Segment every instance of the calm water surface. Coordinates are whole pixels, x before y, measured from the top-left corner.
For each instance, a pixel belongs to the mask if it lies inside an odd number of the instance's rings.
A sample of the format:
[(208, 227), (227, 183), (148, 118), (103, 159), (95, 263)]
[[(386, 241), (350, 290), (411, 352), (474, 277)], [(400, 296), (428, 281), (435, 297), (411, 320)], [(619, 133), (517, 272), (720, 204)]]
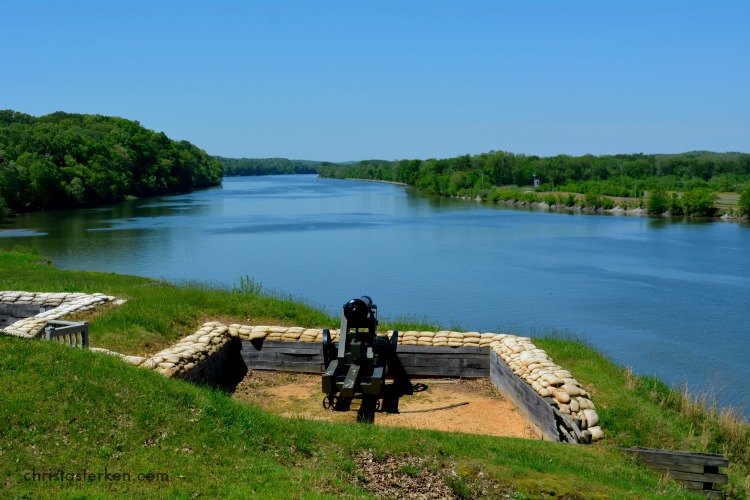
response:
[(174, 281), (193, 279), (231, 284), (248, 275), (268, 288), (286, 292), (336, 314), (347, 299), (367, 293), (378, 304), (381, 318), (413, 317), (441, 323), (445, 326), (482, 331), (568, 329), (585, 338), (620, 364), (630, 366), (638, 373), (658, 376), (674, 385), (687, 382), (698, 389), (714, 391), (722, 402), (750, 412), (750, 349), (746, 348), (750, 311), (750, 226), (734, 223), (691, 223), (643, 218), (552, 213), (493, 207), (471, 202), (416, 196), (402, 187), (377, 183), (320, 179), (315, 176), (226, 177), (222, 187), (182, 195), (127, 202), (110, 207), (66, 212), (30, 214), (6, 221), (0, 227), (0, 249), (20, 244), (37, 247), (61, 268), (129, 273)]

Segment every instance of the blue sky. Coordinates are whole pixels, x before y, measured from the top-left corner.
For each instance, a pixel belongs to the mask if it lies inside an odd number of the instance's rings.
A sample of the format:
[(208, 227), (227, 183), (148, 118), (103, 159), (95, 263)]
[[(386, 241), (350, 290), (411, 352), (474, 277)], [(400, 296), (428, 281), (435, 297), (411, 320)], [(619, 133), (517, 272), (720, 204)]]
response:
[(674, 153), (697, 149), (750, 152), (750, 2), (744, 1), (403, 1), (141, 1), (69, 1), (1, 0), (0, 5), (0, 109), (13, 109), (37, 116), (57, 111), (123, 116), (176, 139), (186, 139), (212, 154), (233, 157), (277, 157), (338, 161), (366, 159), (438, 158), (498, 150), (546, 156), (555, 154)]

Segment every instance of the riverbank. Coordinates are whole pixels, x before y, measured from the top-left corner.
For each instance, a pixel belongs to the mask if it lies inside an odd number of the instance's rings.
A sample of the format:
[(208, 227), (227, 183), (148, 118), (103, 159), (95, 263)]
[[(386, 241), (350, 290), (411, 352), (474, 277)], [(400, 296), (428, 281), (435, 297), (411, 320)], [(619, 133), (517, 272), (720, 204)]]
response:
[[(64, 491), (102, 492), (103, 484), (76, 485), (73, 491), (60, 484), (23, 482), (18, 470), (69, 464), (139, 470), (146, 463), (158, 463), (183, 478), (169, 486), (181, 494), (225, 490), (241, 480), (250, 491), (270, 496), (289, 473), (299, 482), (293, 491), (282, 489), (280, 495), (352, 495), (356, 469), (351, 459), (369, 448), (378, 457), (429, 456), (429, 466), (472, 472), (459, 476), (455, 487), (482, 488), (478, 477), (490, 478), (492, 485), (536, 499), (546, 491), (620, 497), (681, 496), (676, 490), (613, 449), (637, 446), (722, 453), (729, 457), (730, 494), (742, 499), (750, 489), (750, 430), (740, 416), (713, 408), (710, 401), (672, 390), (654, 378), (634, 376), (574, 338), (537, 338), (534, 342), (565, 368), (594, 396), (606, 438), (588, 449), (543, 443), (389, 429), (278, 419), (253, 408), (235, 405), (228, 397), (176, 381), (160, 380), (157, 374), (139, 373), (115, 359), (22, 340), (0, 338), (0, 386), (10, 399), (0, 409), (4, 474), (14, 479), (4, 487), (34, 495), (51, 496)], [(59, 270), (38, 254), (0, 251), (0, 289), (98, 292), (128, 300), (120, 306), (102, 309), (90, 320), (92, 345), (135, 355), (155, 351), (194, 330), (196, 325), (209, 320), (244, 323), (293, 324), (322, 327), (337, 325), (339, 321), (306, 305), (280, 296), (267, 296), (246, 280), (227, 290), (198, 283), (178, 285), (132, 276)], [(390, 323), (383, 328), (426, 330), (434, 325)], [(153, 484), (137, 486), (150, 497), (162, 492)], [(231, 477), (229, 484), (211, 479), (207, 470), (219, 477)], [(242, 453), (232, 446), (240, 442), (246, 447)]]
[[(570, 206), (564, 204), (550, 203), (543, 201), (529, 201), (509, 199), (498, 199), (494, 203), (514, 207), (525, 207), (548, 211), (555, 211), (567, 213), (583, 213), (603, 215), (624, 216), (647, 217), (670, 219), (739, 222), (750, 222), (750, 216), (740, 216), (733, 212), (731, 214), (727, 212), (718, 217), (690, 217), (682, 215), (673, 215), (668, 212), (660, 213), (652, 213), (640, 206), (630, 207), (628, 203), (619, 204), (611, 208), (598, 207), (575, 204)], [(447, 198), (459, 199), (483, 203), (488, 201), (480, 197), (458, 196), (452, 195)], [(533, 191), (526, 191), (530, 194), (537, 196)], [(639, 200), (633, 200), (636, 204)]]
[[(734, 206), (726, 206), (716, 207), (717, 217), (701, 216), (674, 215), (667, 211), (660, 213), (653, 213), (642, 207), (644, 201), (640, 199), (609, 196), (599, 196), (593, 197), (599, 205), (585, 205), (586, 197), (581, 193), (551, 192), (538, 193), (532, 190), (527, 190), (513, 186), (498, 187), (498, 191), (507, 191), (506, 198), (485, 194), (476, 196), (460, 195), (434, 194), (437, 196), (454, 199), (501, 204), (506, 206), (521, 207), (568, 213), (583, 213), (605, 215), (620, 215), (640, 217), (646, 216), (658, 218), (673, 219), (714, 221), (737, 222), (750, 222), (750, 215), (740, 216)], [(397, 185), (410, 188), (420, 192), (418, 188), (405, 183), (385, 180), (353, 178), (344, 179)], [(566, 197), (570, 197), (565, 204), (556, 201)]]

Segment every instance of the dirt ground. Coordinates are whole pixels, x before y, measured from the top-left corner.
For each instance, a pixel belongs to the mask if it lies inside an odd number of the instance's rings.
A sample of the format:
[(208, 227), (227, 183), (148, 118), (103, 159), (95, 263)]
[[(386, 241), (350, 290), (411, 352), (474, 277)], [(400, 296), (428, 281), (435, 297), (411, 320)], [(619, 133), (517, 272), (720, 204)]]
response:
[(537, 439), (525, 418), (520, 415), (514, 405), (502, 397), (488, 379), (445, 379), (435, 378), (411, 380), (411, 393), (396, 397), (392, 381), (386, 381), (385, 398), (379, 401), (374, 413), (359, 399), (355, 399), (347, 411), (336, 411), (324, 408), (324, 395), (321, 391), (321, 375), (250, 370), (235, 390), (233, 398), (250, 403), (274, 413), (289, 417), (349, 422), (367, 419), (376, 425), (393, 426), (533, 439)]

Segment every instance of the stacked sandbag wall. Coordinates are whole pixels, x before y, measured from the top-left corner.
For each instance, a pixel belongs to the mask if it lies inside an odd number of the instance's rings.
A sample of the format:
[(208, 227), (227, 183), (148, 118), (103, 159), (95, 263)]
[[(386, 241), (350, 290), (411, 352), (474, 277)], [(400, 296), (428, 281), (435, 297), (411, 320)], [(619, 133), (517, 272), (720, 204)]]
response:
[(99, 306), (112, 302), (118, 302), (115, 297), (97, 293), (92, 294), (76, 293), (55, 293), (11, 291), (0, 291), (0, 303), (21, 306), (35, 306), (46, 310), (34, 316), (23, 318), (3, 328), (1, 332), (14, 336), (26, 338), (36, 338), (44, 331), (47, 321), (56, 320), (73, 313), (89, 311)]
[[(546, 352), (536, 347), (529, 338), (488, 332), (424, 331), (399, 332), (398, 344), (402, 345), (462, 347), (483, 347), (492, 349), (516, 375), (532, 387), (534, 391), (565, 415), (569, 416), (583, 429), (588, 429), (594, 441), (604, 436), (598, 424), (598, 416), (590, 395), (570, 373), (554, 363)], [(228, 326), (215, 322), (208, 322), (193, 334), (181, 339), (175, 344), (150, 357), (129, 356), (94, 347), (90, 350), (116, 355), (133, 365), (155, 370), (168, 377), (190, 378), (191, 372), (209, 360), (236, 339), (299, 342), (322, 342), (323, 330), (314, 328), (233, 324)], [(122, 303), (113, 297), (100, 294), (66, 293), (48, 293), (5, 291), (0, 293), (0, 303), (37, 306), (49, 309), (35, 316), (19, 320), (4, 328), (3, 333), (26, 338), (35, 338), (43, 331), (47, 321), (60, 318), (71, 313), (87, 311), (109, 302)], [(339, 330), (331, 329), (332, 341), (338, 342)], [(385, 333), (391, 338), (392, 330)]]
[[(573, 376), (566, 370), (554, 363), (547, 353), (533, 344), (530, 338), (489, 332), (423, 331), (399, 331), (398, 345), (465, 347), (480, 347), (491, 348), (511, 369), (515, 374), (533, 388), (535, 392), (562, 413), (574, 419), (579, 427), (590, 432), (593, 440), (601, 439), (603, 435), (591, 396)], [(323, 329), (308, 329), (300, 327), (266, 326), (254, 326), (234, 324), (229, 326), (229, 333), (245, 340), (255, 340), (303, 342), (322, 342)], [(338, 342), (339, 330), (331, 329), (330, 333), (334, 342)], [(393, 332), (389, 331), (385, 334), (390, 338)]]

